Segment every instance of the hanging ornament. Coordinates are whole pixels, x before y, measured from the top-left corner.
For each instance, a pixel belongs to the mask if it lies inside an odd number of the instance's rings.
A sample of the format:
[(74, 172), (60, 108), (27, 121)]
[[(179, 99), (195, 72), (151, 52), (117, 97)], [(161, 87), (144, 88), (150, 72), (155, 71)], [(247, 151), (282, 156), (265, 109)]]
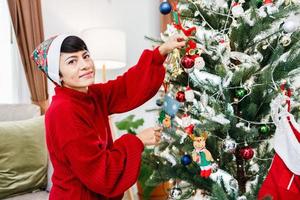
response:
[(194, 149), (193, 154), (193, 160), (198, 163), (199, 166), (201, 170), (200, 172), (200, 176), (204, 178), (208, 178), (211, 174), (212, 170), (212, 165), (213, 159), (211, 154), (209, 150), (206, 149), (206, 141), (208, 137), (208, 133), (204, 131), (204, 132), (201, 133), (199, 137), (194, 137), (193, 142)]
[(160, 9), (159, 7), (161, 14), (166, 15), (170, 13), (172, 9), (171, 5), (170, 4), (167, 0), (164, 0), (160, 5)]
[(185, 166), (190, 164), (191, 162), (192, 164), (192, 157), (190, 155), (186, 154), (182, 156), (181, 159), (181, 164)]
[(283, 29), (286, 33), (290, 33), (294, 32), (298, 29), (298, 25), (297, 25), (296, 21), (295, 21), (291, 19), (287, 19), (289, 20), (285, 21), (282, 27)]
[(252, 148), (248, 146), (246, 146), (244, 147), (239, 150), (239, 154), (242, 158), (246, 160), (251, 160), (249, 159), (253, 158), (254, 154), (254, 152)]
[(273, 0), (264, 0), (264, 5), (273, 4)]
[(156, 105), (160, 107), (162, 106), (164, 102), (163, 103), (163, 99), (157, 99), (156, 101)]
[(188, 86), (187, 87), (185, 93), (184, 91), (186, 101), (189, 102), (193, 102), (193, 101), (195, 98), (193, 90)]
[(233, 17), (237, 18), (241, 17), (244, 13), (244, 10), (241, 4), (239, 3), (235, 3), (237, 2), (233, 3), (232, 12)]
[(165, 95), (164, 103), (163, 108), (163, 109), (169, 116), (174, 117), (178, 111), (178, 110), (180, 106), (180, 102), (179, 102), (171, 97), (167, 95)]
[(182, 190), (179, 188), (175, 186), (176, 187), (173, 187), (170, 191), (169, 197), (173, 200), (179, 200), (180, 199), (182, 194)]
[(268, 134), (270, 131), (270, 127), (267, 125), (261, 125), (259, 128), (259, 132), (263, 134)]
[(209, 177), (215, 182), (216, 182), (223, 187), (229, 192), (229, 190), (231, 194), (235, 194), (237, 197), (238, 191), (238, 183), (237, 181), (232, 175), (225, 171), (221, 169), (219, 169)]
[(206, 107), (208, 104), (208, 94), (207, 96), (206, 91), (204, 91), (200, 98), (200, 101), (203, 107)]
[(263, 57), (264, 58), (262, 54), (260, 52), (256, 52), (256, 53), (252, 55), (254, 59), (258, 61), (259, 62), (263, 61)]
[(186, 100), (185, 97), (185, 92), (181, 91), (178, 91), (176, 95), (176, 100), (179, 102), (184, 102)]
[(228, 134), (227, 136), (224, 140), (222, 146), (223, 150), (225, 151), (223, 152), (230, 153), (234, 153), (236, 149), (237, 145), (237, 143), (231, 138), (230, 137)]
[(256, 5), (258, 8), (262, 6), (263, 4), (263, 0), (256, 0)]
[(235, 93), (236, 97), (240, 99), (244, 97), (247, 93), (247, 90), (243, 88), (239, 88), (241, 89), (237, 89)]
[(192, 135), (194, 130), (194, 126), (195, 125), (191, 124), (190, 125), (184, 128), (185, 132), (189, 135)]
[(195, 61), (194, 60), (191, 56), (185, 55), (181, 60), (181, 64), (184, 69), (186, 73), (189, 73), (193, 72), (194, 68)]
[(191, 126), (191, 117), (187, 114), (186, 113), (184, 114), (183, 115), (181, 119), (182, 120), (182, 124), (180, 125), (183, 125), (181, 126), (185, 128), (189, 126), (190, 124)]
[(201, 70), (205, 67), (205, 63), (204, 59), (200, 56), (196, 58), (195, 61), (194, 67), (199, 70)]
[(164, 126), (162, 127), (169, 128), (170, 128), (172, 124), (172, 122), (171, 118), (168, 114), (167, 115), (165, 111), (161, 111), (159, 117), (158, 121)]

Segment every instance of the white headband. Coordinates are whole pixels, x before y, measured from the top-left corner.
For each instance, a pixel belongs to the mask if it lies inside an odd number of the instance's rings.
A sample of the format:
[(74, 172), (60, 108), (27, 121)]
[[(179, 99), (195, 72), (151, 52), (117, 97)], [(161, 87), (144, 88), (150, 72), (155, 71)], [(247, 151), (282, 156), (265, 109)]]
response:
[(59, 70), (60, 56), (61, 46), (65, 38), (66, 38), (72, 35), (60, 34), (62, 35), (59, 35), (52, 41), (48, 50), (47, 56), (48, 72), (48, 76), (55, 82), (59, 85), (61, 86), (61, 83), (59, 74)]

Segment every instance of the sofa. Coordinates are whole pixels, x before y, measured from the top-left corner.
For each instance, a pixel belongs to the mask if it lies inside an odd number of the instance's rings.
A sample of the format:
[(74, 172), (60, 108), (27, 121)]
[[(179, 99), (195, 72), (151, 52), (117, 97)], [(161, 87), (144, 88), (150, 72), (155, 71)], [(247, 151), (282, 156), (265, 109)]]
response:
[[(32, 104), (0, 104), (0, 199), (11, 200), (47, 200), (49, 197), (49, 192), (52, 186), (51, 177), (53, 170), (52, 165), (48, 157), (45, 139), (44, 116), (41, 116), (40, 107)], [(132, 190), (125, 193), (123, 200), (130, 200), (137, 199), (136, 195), (133, 194)]]

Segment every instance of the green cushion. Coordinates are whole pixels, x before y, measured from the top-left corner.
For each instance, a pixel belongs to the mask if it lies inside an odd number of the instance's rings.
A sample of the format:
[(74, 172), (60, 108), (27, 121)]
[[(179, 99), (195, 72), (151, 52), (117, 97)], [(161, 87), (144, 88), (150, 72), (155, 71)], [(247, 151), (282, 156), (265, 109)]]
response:
[(31, 119), (19, 121), (0, 122), (0, 199), (19, 194), (29, 192), (46, 187), (47, 179), (47, 151), (45, 141), (44, 118), (43, 116)]

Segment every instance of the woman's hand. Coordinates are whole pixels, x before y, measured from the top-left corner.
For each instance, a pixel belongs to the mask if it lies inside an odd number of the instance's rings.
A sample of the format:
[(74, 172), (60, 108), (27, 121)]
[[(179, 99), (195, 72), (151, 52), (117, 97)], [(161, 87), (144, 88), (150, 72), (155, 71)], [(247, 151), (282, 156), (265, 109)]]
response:
[(180, 35), (175, 35), (171, 37), (170, 37), (168, 41), (164, 43), (159, 47), (159, 51), (162, 56), (164, 56), (168, 54), (174, 50), (176, 48), (180, 48), (185, 46), (186, 42), (184, 37)]
[(161, 139), (161, 135), (162, 129), (161, 127), (150, 127), (152, 128), (148, 128), (142, 131), (138, 134), (136, 136), (142, 141), (145, 146), (150, 145), (155, 145), (159, 143)]

